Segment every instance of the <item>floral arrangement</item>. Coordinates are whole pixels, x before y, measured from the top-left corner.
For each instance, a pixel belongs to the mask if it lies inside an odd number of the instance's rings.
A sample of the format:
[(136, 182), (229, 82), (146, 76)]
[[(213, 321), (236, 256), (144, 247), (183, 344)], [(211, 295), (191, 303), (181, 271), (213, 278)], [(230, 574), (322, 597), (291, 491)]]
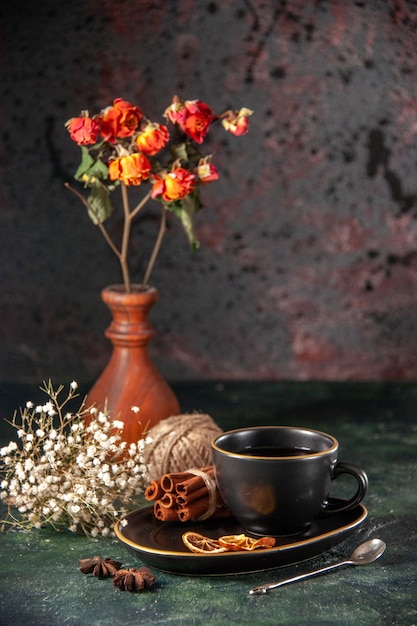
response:
[[(120, 439), (124, 424), (93, 408), (86, 409), (82, 406), (75, 412), (68, 411), (68, 403), (76, 397), (77, 383), (73, 381), (65, 398), (61, 399), (63, 386), (54, 389), (50, 381), (40, 388), (49, 397), (45, 404), (35, 406), (31, 401), (14, 416), (10, 423), (16, 428), (17, 440), (0, 449), (0, 497), (8, 506), (8, 514), (1, 527), (3, 531), (7, 526), (23, 529), (41, 528), (44, 524), (50, 524), (55, 528), (67, 528), (73, 532), (82, 532), (93, 537), (113, 535), (113, 525), (120, 516), (127, 512), (149, 480), (143, 458), (143, 450), (148, 442), (146, 437), (135, 444), (127, 444)], [(87, 426), (85, 419), (87, 411), (91, 420)]]
[[(194, 232), (193, 215), (202, 207), (199, 195), (201, 187), (218, 179), (218, 171), (212, 162), (212, 155), (201, 156), (197, 144), (202, 144), (213, 122), (220, 121), (225, 130), (237, 136), (246, 134), (249, 125), (248, 118), (253, 112), (244, 107), (238, 111), (228, 110), (218, 116), (207, 104), (198, 100), (182, 101), (175, 95), (171, 104), (164, 112), (165, 120), (174, 127), (170, 131), (167, 125), (151, 121), (145, 116), (140, 108), (120, 98), (115, 99), (112, 105), (91, 117), (87, 111), (65, 123), (72, 139), (81, 147), (82, 159), (74, 177), (90, 190), (88, 198), (67, 183), (67, 187), (79, 197), (85, 206), (91, 219), (98, 227), (112, 250), (119, 259), (126, 292), (131, 292), (131, 283), (128, 261), (128, 254), (132, 222), (148, 201), (152, 199), (161, 203), (161, 222), (156, 240), (140, 287), (146, 288), (159, 251), (166, 228), (166, 218), (167, 210), (179, 217), (193, 249), (199, 245)], [(114, 242), (104, 224), (113, 212), (112, 192), (119, 187), (121, 191), (123, 215), (123, 232), (120, 246)], [(150, 189), (132, 209), (126, 188), (133, 186), (137, 187), (145, 183), (150, 183)]]

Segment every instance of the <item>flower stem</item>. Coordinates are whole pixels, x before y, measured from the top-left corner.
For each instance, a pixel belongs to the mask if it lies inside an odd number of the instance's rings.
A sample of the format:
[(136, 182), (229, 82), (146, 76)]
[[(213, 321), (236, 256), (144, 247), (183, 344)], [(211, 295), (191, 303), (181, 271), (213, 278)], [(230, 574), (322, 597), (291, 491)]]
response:
[(157, 238), (148, 264), (144, 277), (142, 284), (142, 288), (144, 289), (148, 286), (148, 282), (153, 269), (155, 264), (156, 259), (160, 250), (163, 238), (166, 231), (166, 214), (167, 212), (164, 206), (162, 206), (162, 213), (161, 218), (160, 225)]
[(123, 231), (121, 253), (119, 258), (126, 292), (131, 293), (131, 284), (127, 258), (130, 235), (132, 216), (130, 212), (128, 195), (126, 185), (121, 181), (121, 188), (123, 207), (125, 217)]
[(98, 217), (96, 212), (90, 204), (82, 194), (68, 183), (65, 183), (64, 186), (75, 194), (82, 202), (87, 209), (96, 219), (97, 225), (99, 228), (109, 246), (120, 260), (120, 252), (115, 245), (108, 234), (104, 226), (100, 221)]
[(131, 219), (133, 219), (139, 212), (148, 201), (151, 197), (152, 193), (152, 190), (146, 194), (138, 204), (132, 211), (130, 214)]

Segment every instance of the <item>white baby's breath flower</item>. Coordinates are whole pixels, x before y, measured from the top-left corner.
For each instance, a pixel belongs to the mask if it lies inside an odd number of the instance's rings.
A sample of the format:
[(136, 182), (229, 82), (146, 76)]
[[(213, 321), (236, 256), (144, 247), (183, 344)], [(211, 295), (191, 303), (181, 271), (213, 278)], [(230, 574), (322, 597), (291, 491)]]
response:
[(108, 437), (106, 433), (102, 431), (98, 431), (94, 433), (94, 439), (99, 442), (103, 442), (107, 441)]
[(70, 388), (74, 391), (78, 388), (78, 384), (74, 379), (70, 384)]
[(103, 424), (107, 423), (107, 417), (104, 413), (100, 411), (98, 414), (97, 419), (99, 423)]
[(31, 458), (27, 458), (24, 463), (24, 468), (26, 471), (30, 471), (34, 466), (34, 463), (32, 459)]
[[(19, 521), (11, 514), (4, 522), (24, 528), (39, 528), (50, 521), (57, 527), (63, 525), (72, 532), (82, 531), (93, 536), (109, 536), (113, 534), (113, 524), (117, 517), (129, 509), (125, 505), (133, 503), (133, 498), (142, 491), (146, 478), (146, 468), (142, 466), (138, 452), (142, 448), (142, 444), (128, 446), (115, 431), (122, 431), (124, 424), (119, 420), (113, 421), (106, 412), (80, 408), (78, 412), (64, 413), (63, 408), (67, 401), (57, 400), (62, 388), (56, 392), (50, 383), (43, 388), (50, 398), (47, 402), (38, 406), (28, 403), (20, 414), (16, 413), (12, 423), (15, 427), (19, 445), (14, 441), (0, 449), (0, 499), (12, 499), (21, 516)], [(74, 398), (75, 387), (71, 387), (67, 400)], [(90, 415), (88, 426), (83, 418)], [(127, 448), (130, 454), (123, 454)], [(56, 413), (60, 418), (55, 420)]]
[(97, 450), (96, 446), (90, 445), (89, 447), (88, 445), (86, 452), (86, 456), (90, 458), (94, 458), (96, 456)]
[(86, 456), (84, 452), (80, 452), (76, 457), (76, 463), (79, 468), (83, 468), (85, 464), (86, 460)]
[(140, 407), (135, 405), (133, 406), (131, 406), (131, 408), (132, 412), (137, 413), (139, 413), (140, 409)]

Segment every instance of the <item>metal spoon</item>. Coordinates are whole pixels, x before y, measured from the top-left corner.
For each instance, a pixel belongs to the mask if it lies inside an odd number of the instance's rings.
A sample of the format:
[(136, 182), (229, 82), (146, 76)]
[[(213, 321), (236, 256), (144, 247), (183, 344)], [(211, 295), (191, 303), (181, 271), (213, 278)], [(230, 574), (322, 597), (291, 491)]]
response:
[(249, 592), (250, 595), (266, 594), (268, 590), (277, 588), (286, 584), (294, 582), (324, 573), (337, 568), (347, 565), (365, 565), (373, 562), (383, 554), (386, 548), (386, 544), (381, 540), (376, 538), (367, 541), (356, 548), (349, 559), (317, 570), (278, 582), (264, 584), (253, 588)]

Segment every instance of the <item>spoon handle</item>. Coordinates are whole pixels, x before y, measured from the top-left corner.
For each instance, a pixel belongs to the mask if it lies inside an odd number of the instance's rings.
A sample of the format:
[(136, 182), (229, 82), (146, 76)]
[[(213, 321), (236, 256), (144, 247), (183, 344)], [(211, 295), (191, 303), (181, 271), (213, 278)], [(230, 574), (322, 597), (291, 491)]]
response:
[(347, 565), (352, 565), (355, 563), (350, 560), (346, 560), (317, 570), (316, 570), (277, 582), (264, 584), (253, 588), (248, 593), (252, 595), (265, 594), (269, 590), (294, 582), (298, 581), (314, 576), (325, 573), (331, 570)]

